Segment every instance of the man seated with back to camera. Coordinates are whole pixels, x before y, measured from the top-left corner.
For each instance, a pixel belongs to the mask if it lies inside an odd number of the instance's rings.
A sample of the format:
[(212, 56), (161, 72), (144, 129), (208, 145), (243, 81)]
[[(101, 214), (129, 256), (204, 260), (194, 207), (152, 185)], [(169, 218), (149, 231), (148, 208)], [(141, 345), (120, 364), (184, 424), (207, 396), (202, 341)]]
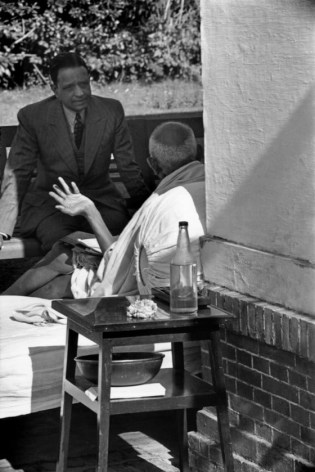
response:
[[(122, 180), (126, 187), (135, 207), (139, 208), (150, 194), (139, 167), (134, 158), (132, 142), (121, 103), (117, 100), (92, 95), (88, 68), (82, 57), (75, 53), (68, 52), (58, 54), (52, 59), (50, 67), (51, 87), (54, 95), (21, 109), (18, 114), (19, 124), (5, 168), (1, 191), (0, 208), (0, 249), (3, 240), (11, 237), (21, 203), (20, 232), (23, 237), (36, 237), (40, 242), (43, 250), (47, 252), (57, 240), (76, 230), (92, 232), (87, 219), (78, 214), (72, 217), (55, 209), (55, 203), (48, 193), (61, 174), (66, 182), (75, 181), (83, 193), (93, 201), (110, 231), (118, 236), (130, 219), (126, 203), (110, 178), (109, 171), (110, 161), (113, 154)], [(35, 179), (30, 182), (35, 168), (37, 172)]]
[(197, 146), (194, 134), (191, 128), (178, 122), (167, 122), (157, 127), (150, 136), (149, 145), (150, 156), (147, 161), (160, 181), (155, 191), (134, 215), (119, 237), (115, 238), (110, 232), (93, 202), (81, 193), (74, 182), (70, 187), (60, 178), (60, 187), (55, 186), (50, 194), (57, 202), (56, 208), (69, 216), (83, 215), (91, 225), (103, 254), (101, 261), (96, 269), (78, 264), (73, 265), (72, 250), (62, 243), (56, 243), (50, 252), (35, 266), (24, 274), (4, 292), (4, 295), (27, 295), (45, 298), (75, 298), (119, 295), (148, 294), (154, 286), (169, 286), (169, 278), (170, 262), (175, 252), (178, 233), (178, 222), (182, 220), (188, 221), (192, 252), (196, 258), (199, 276), (201, 272), (199, 245), (199, 237), (205, 234), (205, 180), (204, 165), (197, 160)]

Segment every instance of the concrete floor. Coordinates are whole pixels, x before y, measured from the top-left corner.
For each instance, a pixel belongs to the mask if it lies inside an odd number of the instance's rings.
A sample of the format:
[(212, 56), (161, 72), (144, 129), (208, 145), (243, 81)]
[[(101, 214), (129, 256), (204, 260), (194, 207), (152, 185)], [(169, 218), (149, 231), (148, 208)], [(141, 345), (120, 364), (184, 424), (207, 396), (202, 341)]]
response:
[[(175, 416), (169, 412), (123, 415), (111, 417), (110, 438), (109, 472), (178, 472), (177, 447), (177, 432), (175, 426)], [(2, 437), (0, 451), (0, 472), (22, 471), (27, 472), (50, 472), (55, 471), (59, 444), (59, 410), (55, 409), (29, 415), (0, 420), (0, 428)], [(74, 405), (73, 411), (68, 472), (94, 472), (96, 463), (96, 415), (81, 405)], [(189, 417), (189, 429), (194, 429), (193, 414)]]

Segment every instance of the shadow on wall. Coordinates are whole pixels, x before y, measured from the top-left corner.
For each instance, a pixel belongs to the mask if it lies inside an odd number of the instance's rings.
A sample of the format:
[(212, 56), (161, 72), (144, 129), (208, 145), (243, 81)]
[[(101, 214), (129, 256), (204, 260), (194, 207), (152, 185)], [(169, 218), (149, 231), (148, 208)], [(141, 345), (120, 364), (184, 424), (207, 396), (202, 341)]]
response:
[(311, 222), (315, 218), (314, 206), (306, 202), (314, 202), (315, 196), (313, 152), (314, 148), (314, 107), (312, 102), (313, 90), (309, 90), (284, 127), (275, 138), (254, 168), (229, 201), (219, 215), (215, 216), (208, 230), (209, 234), (256, 249), (265, 249), (272, 248), (273, 252), (309, 260), (309, 254), (314, 254), (314, 245), (310, 238)]

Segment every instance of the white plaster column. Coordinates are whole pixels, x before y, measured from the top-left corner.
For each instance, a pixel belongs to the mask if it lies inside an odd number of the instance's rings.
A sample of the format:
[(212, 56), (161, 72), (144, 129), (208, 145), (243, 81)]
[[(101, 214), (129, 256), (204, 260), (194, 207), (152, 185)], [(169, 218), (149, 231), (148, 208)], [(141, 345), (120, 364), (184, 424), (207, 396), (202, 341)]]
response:
[(306, 313), (315, 314), (315, 125), (314, 88), (315, 66), (315, 2), (311, 0), (201, 0), (205, 143), (206, 169), (207, 227), (208, 235), (203, 242), (202, 255), (206, 280)]

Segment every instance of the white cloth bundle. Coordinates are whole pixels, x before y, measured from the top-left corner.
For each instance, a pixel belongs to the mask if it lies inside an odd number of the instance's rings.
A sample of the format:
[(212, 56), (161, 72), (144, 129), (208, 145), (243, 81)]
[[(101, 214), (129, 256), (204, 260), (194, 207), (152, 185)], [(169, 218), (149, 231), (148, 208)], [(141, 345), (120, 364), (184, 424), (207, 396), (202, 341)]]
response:
[(22, 322), (36, 325), (37, 326), (48, 326), (52, 323), (66, 324), (66, 317), (58, 312), (54, 310), (50, 307), (45, 306), (44, 304), (38, 303), (33, 303), (20, 309), (14, 310), (12, 315), (12, 319)]

